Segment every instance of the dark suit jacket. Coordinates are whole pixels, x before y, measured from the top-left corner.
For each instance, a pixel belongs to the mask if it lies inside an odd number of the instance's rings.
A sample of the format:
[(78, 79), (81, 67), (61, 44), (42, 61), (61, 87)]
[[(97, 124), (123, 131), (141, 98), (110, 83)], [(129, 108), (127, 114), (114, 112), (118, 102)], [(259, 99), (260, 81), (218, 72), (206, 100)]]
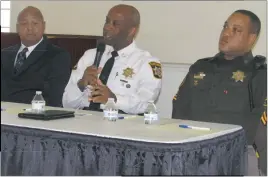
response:
[(69, 53), (63, 49), (49, 43), (45, 35), (43, 41), (37, 45), (27, 58), (22, 67), (18, 73), (14, 74), (14, 64), (16, 56), (21, 45), (12, 46), (1, 50), (1, 101), (24, 103), (30, 104), (34, 96), (36, 91), (42, 91), (43, 96), (46, 102), (46, 106), (51, 106), (62, 107), (62, 98), (65, 87), (67, 85), (71, 72), (71, 58)]

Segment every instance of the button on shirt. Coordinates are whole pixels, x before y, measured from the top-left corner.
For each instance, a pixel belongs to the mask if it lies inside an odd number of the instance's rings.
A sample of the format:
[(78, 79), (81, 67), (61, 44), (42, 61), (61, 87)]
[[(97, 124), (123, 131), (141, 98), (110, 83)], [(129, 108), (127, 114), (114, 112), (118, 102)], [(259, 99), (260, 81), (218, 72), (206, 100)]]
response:
[[(121, 110), (127, 113), (132, 114), (136, 114), (143, 113), (147, 106), (147, 102), (151, 100), (156, 100), (159, 95), (161, 87), (161, 78), (155, 77), (154, 68), (148, 63), (156, 63), (160, 65), (160, 61), (156, 58), (151, 56), (149, 52), (142, 50), (137, 47), (135, 42), (134, 42), (118, 52), (118, 57), (115, 58), (115, 62), (111, 72), (107, 83), (107, 87), (116, 95), (117, 99), (116, 106)], [(86, 68), (92, 65), (94, 61), (96, 53), (96, 49), (91, 49), (87, 50), (79, 61), (75, 70), (73, 70), (69, 81), (65, 89), (63, 96), (63, 106), (66, 108), (70, 108), (81, 109), (89, 106), (90, 102), (88, 101), (88, 97), (90, 97), (91, 89), (85, 89), (82, 93), (77, 85), (78, 82), (82, 77)], [(115, 50), (111, 46), (107, 46), (102, 57), (99, 67), (103, 67), (108, 59), (111, 58), (111, 52)], [(101, 108), (103, 108), (104, 104), (101, 104)]]
[[(28, 50), (26, 53), (26, 60), (28, 57), (35, 48), (43, 39), (43, 36), (42, 38), (39, 42), (34, 45), (28, 47), (27, 46)], [(19, 51), (18, 51), (15, 59), (14, 66), (15, 66), (17, 59), (19, 53), (25, 48), (27, 47), (25, 45), (21, 43), (21, 45)]]

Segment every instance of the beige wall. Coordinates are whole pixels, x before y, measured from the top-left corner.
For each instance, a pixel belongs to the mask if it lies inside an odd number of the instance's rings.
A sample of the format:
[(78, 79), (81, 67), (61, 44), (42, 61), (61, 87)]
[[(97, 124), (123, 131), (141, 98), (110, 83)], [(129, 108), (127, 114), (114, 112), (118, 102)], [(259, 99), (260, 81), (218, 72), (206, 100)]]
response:
[[(241, 9), (246, 9), (251, 10), (258, 15), (262, 22), (262, 29), (260, 38), (254, 50), (254, 54), (259, 54), (267, 56), (266, 54), (267, 44), (266, 46), (267, 33), (266, 28), (267, 24), (266, 9), (266, 2), (262, 1), (239, 1), (235, 2), (227, 1), (202, 1), (198, 2), (188, 1), (166, 2), (134, 1), (132, 2), (124, 2), (135, 6), (141, 12), (141, 28), (137, 40), (140, 47), (149, 51), (154, 55), (160, 58), (163, 62), (182, 63), (192, 63), (200, 58), (214, 55), (217, 51), (218, 38), (223, 24), (226, 19), (234, 10)], [(11, 31), (14, 32), (16, 31), (15, 25), (17, 16), (22, 9), (28, 5), (32, 5), (38, 7), (43, 13), (47, 24), (46, 33), (71, 34), (102, 35), (102, 27), (108, 10), (114, 5), (123, 1), (35, 1), (12, 1), (11, 4), (12, 11), (11, 16)]]

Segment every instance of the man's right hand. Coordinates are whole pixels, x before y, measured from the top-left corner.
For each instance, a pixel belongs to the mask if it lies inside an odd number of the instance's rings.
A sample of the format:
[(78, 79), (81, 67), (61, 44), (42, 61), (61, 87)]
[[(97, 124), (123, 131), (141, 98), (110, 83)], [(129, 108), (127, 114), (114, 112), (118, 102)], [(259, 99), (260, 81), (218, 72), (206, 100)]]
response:
[(88, 85), (92, 85), (93, 86), (97, 85), (98, 74), (101, 72), (101, 68), (98, 69), (94, 66), (89, 66), (89, 68), (88, 66), (84, 72), (82, 79), (81, 78), (78, 82), (78, 86), (81, 91), (83, 91), (86, 86)]

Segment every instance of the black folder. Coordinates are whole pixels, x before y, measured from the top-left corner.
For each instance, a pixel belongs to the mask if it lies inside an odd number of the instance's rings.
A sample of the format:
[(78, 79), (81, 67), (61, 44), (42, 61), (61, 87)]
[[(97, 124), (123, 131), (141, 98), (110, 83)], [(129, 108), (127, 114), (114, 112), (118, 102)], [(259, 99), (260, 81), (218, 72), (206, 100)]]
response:
[(75, 111), (58, 110), (46, 110), (44, 111), (39, 113), (29, 112), (19, 113), (18, 116), (20, 118), (32, 119), (39, 120), (43, 120), (45, 121), (58, 119), (69, 118), (75, 117), (74, 112)]

